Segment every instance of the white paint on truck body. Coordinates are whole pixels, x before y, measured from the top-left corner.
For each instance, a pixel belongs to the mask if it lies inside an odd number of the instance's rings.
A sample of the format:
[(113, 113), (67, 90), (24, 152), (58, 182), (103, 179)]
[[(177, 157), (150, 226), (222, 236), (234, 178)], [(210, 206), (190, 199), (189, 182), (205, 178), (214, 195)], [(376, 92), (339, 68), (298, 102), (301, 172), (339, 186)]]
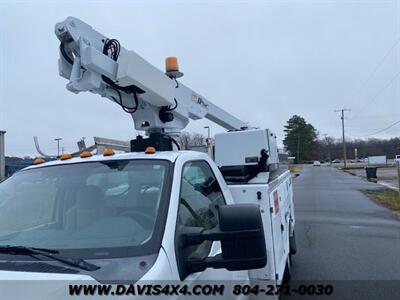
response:
[[(262, 216), (267, 249), (268, 261), (267, 265), (263, 269), (251, 270), (249, 272), (250, 279), (271, 281), (277, 284), (282, 280), (289, 253), (289, 237), (294, 234), (290, 229), (295, 223), (291, 175), (289, 170), (269, 182), (261, 183), (252, 183), (251, 180), (248, 184), (238, 185), (230, 185), (229, 188), (233, 196), (235, 203), (259, 203)], [(267, 178), (266, 174), (259, 174), (259, 177)], [(253, 182), (259, 181), (257, 177)]]
[(216, 134), (215, 137), (215, 162), (219, 167), (224, 166), (242, 166), (255, 165), (258, 163), (258, 159), (260, 155), (260, 150), (264, 149), (268, 151), (269, 159), (269, 164), (276, 164), (279, 162), (278, 155), (278, 150), (276, 142), (276, 137), (269, 129), (249, 129), (251, 130), (239, 131), (234, 131), (226, 133)]

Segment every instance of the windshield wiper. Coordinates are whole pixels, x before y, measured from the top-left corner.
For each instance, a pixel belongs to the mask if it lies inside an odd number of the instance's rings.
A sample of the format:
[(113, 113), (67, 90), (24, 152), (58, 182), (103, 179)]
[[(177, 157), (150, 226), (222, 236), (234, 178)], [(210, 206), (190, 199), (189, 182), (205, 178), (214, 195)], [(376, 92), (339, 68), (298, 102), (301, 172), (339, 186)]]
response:
[(50, 249), (29, 247), (23, 246), (16, 246), (6, 245), (4, 246), (0, 246), (0, 253), (4, 254), (17, 255), (29, 255), (27, 256), (41, 255), (60, 262), (70, 266), (79, 268), (88, 271), (94, 271), (99, 269), (100, 267), (94, 264), (88, 262), (82, 259), (75, 259), (56, 255), (60, 252), (58, 250)]

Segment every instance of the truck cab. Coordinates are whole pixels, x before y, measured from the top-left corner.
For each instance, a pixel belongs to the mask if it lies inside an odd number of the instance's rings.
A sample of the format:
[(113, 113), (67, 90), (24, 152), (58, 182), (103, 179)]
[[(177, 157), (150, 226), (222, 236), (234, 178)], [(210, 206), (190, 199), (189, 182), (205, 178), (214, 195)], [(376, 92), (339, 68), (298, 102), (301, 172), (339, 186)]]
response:
[[(275, 185), (270, 191), (255, 177), (253, 185), (228, 185), (214, 161), (204, 153), (189, 151), (165, 151), (165, 152), (110, 154), (60, 160), (36, 165), (24, 169), (0, 184), (0, 279), (38, 280), (45, 275), (53, 280), (59, 276), (64, 280), (114, 284), (123, 283), (173, 281), (188, 283), (199, 282), (248, 282), (252, 280), (269, 280), (275, 284), (282, 276), (289, 259), (289, 229), (292, 225), (292, 205), (290, 201), (284, 203), (278, 193), (283, 195), (289, 183)], [(17, 250), (24, 248), (39, 252), (34, 254)], [(41, 255), (47, 251), (55, 251), (49, 256)], [(276, 181), (282, 182), (282, 174)], [(260, 203), (252, 203), (257, 198)]]
[[(209, 231), (219, 228), (218, 208), (234, 204), (230, 191), (216, 165), (206, 154), (187, 151), (171, 151), (148, 154), (140, 153), (117, 154), (112, 156), (97, 155), (85, 158), (75, 158), (40, 164), (20, 171), (0, 185), (0, 246), (18, 247), (22, 246), (37, 249), (54, 249), (64, 257), (84, 260), (98, 267), (89, 270), (43, 257), (39, 261), (29, 255), (18, 255), (1, 252), (0, 261), (13, 261), (15, 268), (9, 267), (5, 270), (0, 263), (0, 278), (7, 278), (9, 272), (22, 271), (26, 273), (43, 273), (44, 266), (51, 267), (53, 272), (71, 276), (84, 275), (99, 282), (135, 282), (139, 280), (231, 280), (241, 272), (227, 271), (223, 262), (217, 269), (204, 267), (203, 271), (191, 271), (185, 264), (185, 260), (198, 260), (221, 255), (221, 242), (209, 240), (193, 243), (189, 247), (183, 246), (180, 234), (184, 232), (195, 233), (198, 228)], [(260, 257), (261, 267), (266, 264), (265, 257)], [(250, 262), (248, 268), (254, 268)]]

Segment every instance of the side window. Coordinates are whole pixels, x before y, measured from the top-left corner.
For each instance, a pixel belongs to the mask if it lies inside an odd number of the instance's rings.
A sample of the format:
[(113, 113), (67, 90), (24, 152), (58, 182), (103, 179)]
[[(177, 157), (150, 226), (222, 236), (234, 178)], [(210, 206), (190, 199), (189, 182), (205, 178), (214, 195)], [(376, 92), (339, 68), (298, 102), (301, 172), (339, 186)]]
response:
[[(218, 224), (218, 215), (216, 206), (225, 204), (225, 200), (219, 184), (211, 168), (206, 161), (195, 161), (186, 164), (183, 169), (181, 184), (181, 190), (178, 217), (178, 224), (182, 226), (201, 227), (209, 230), (215, 228)], [(206, 241), (199, 245), (193, 246), (191, 257), (204, 257), (208, 256), (212, 242)]]

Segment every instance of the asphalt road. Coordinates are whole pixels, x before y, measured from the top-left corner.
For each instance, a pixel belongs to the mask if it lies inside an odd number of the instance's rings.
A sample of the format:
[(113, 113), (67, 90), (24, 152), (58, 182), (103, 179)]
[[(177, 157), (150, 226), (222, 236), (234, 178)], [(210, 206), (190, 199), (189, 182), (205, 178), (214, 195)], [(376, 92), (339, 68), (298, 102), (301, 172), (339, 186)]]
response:
[[(290, 283), (294, 286), (301, 284), (331, 284), (336, 292), (326, 299), (379, 299), (400, 299), (400, 218), (396, 216), (389, 210), (377, 204), (364, 195), (360, 190), (380, 188), (377, 184), (367, 182), (360, 178), (330, 167), (321, 167), (305, 166), (294, 184), (295, 196), (297, 253), (293, 258), (292, 279)], [(281, 297), (285, 299), (307, 299), (312, 297), (291, 295)]]

